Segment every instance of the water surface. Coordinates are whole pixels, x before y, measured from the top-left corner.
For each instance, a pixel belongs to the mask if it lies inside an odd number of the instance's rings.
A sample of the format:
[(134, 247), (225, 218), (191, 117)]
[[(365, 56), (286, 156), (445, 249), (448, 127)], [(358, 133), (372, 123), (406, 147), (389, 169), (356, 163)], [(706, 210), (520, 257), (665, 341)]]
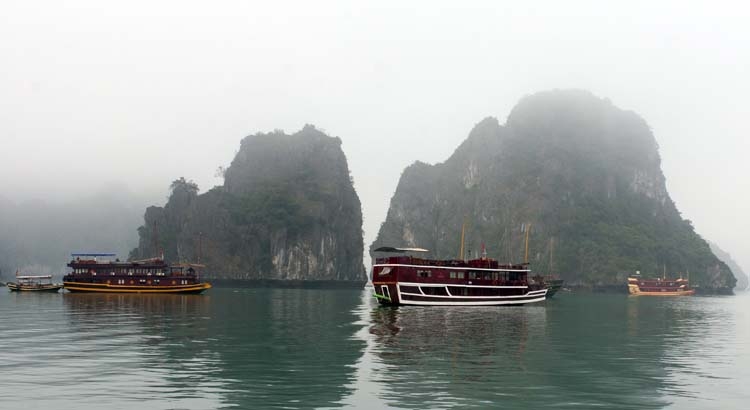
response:
[(521, 307), (378, 307), (365, 290), (214, 288), (204, 295), (37, 294), (0, 292), (0, 408), (91, 409), (339, 408), (589, 408), (654, 409), (745, 408), (750, 399), (747, 384), (750, 379), (750, 296), (660, 298), (564, 293), (545, 303)]

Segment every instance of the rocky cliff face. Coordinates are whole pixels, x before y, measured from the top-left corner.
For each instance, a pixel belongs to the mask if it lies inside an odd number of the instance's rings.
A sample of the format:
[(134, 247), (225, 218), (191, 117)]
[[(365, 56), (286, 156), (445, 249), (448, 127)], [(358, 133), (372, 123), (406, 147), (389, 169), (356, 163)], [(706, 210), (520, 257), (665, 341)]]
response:
[(735, 289), (740, 290), (747, 290), (749, 282), (747, 275), (730, 254), (722, 249), (716, 244), (710, 241), (708, 242), (713, 253), (721, 260), (728, 265), (737, 281), (736, 284)]
[(386, 219), (372, 248), (385, 245), (423, 246), (432, 250), (432, 257), (458, 258), (461, 225), (467, 223), (466, 249), (476, 251), (485, 243), (491, 256), (515, 262), (524, 260), (523, 231), (531, 223), (529, 260), (539, 273), (555, 273), (574, 284), (601, 286), (624, 284), (627, 275), (637, 270), (646, 275), (689, 273), (693, 283), (707, 289), (724, 290), (734, 287), (734, 278), (728, 267), (711, 253), (707, 243), (695, 232), (689, 221), (683, 220), (667, 192), (656, 141), (645, 121), (633, 112), (625, 111), (585, 91), (568, 90), (544, 92), (522, 99), (512, 111), (505, 126), (492, 117), (481, 121), (446, 162), (434, 165), (417, 162), (403, 171)]
[(165, 207), (149, 207), (146, 212), (144, 225), (139, 228), (140, 244), (131, 253), (131, 259), (156, 255), (160, 247), (168, 260), (199, 260), (208, 265), (206, 272), (209, 276), (227, 279), (364, 281), (361, 205), (352, 184), (340, 140), (328, 136), (311, 126), (307, 126), (293, 136), (278, 132), (252, 135), (243, 140), (239, 152), (225, 172), (225, 184), (198, 196), (198, 187), (184, 179), (173, 182), (171, 195)]

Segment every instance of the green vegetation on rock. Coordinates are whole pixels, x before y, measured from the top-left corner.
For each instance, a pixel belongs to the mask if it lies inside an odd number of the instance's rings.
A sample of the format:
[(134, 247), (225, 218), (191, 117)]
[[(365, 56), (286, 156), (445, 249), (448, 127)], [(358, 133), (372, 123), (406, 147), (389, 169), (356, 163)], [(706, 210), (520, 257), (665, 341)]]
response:
[(387, 217), (372, 248), (385, 245), (423, 246), (432, 250), (432, 257), (458, 258), (461, 225), (467, 223), (467, 249), (476, 251), (486, 244), (489, 254), (503, 261), (522, 262), (524, 255), (522, 227), (531, 224), (529, 258), (534, 270), (541, 273), (556, 273), (573, 285), (592, 286), (623, 285), (628, 274), (638, 271), (645, 275), (689, 273), (692, 283), (707, 290), (726, 291), (734, 286), (735, 280), (729, 268), (714, 256), (708, 245), (681, 216), (667, 192), (656, 141), (645, 121), (633, 112), (625, 111), (585, 91), (557, 90), (530, 95), (520, 101), (502, 127), (494, 117), (481, 121), (447, 161), (433, 166), (418, 162), (405, 169), (392, 199)]
[(291, 136), (280, 132), (254, 135), (244, 138), (239, 151), (224, 174), (224, 185), (199, 195), (197, 185), (182, 178), (172, 183), (170, 199), (164, 207), (151, 207), (147, 209), (143, 226), (139, 228), (140, 244), (129, 256), (135, 259), (150, 257), (163, 252), (168, 260), (202, 262), (208, 265), (206, 272), (210, 277), (227, 279), (364, 281), (361, 204), (353, 187), (340, 139), (330, 137), (309, 125)]

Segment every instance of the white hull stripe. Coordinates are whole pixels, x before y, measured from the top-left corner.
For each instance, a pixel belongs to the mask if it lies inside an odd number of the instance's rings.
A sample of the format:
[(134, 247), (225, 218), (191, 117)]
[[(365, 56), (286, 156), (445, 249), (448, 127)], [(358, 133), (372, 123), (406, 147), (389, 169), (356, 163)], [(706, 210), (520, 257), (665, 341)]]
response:
[(478, 288), (508, 289), (527, 289), (529, 286), (503, 286), (481, 285), (470, 285), (456, 284), (434, 283), (424, 283), (402, 282), (398, 282), (399, 286), (428, 287), (448, 287), (446, 286), (455, 287)]
[(430, 301), (400, 300), (400, 304), (405, 305), (435, 305), (442, 306), (440, 305), (451, 306), (484, 306), (495, 305), (518, 304), (525, 304), (545, 301), (545, 296), (533, 299), (517, 300), (480, 301), (472, 302), (435, 301)]
[(450, 295), (449, 296), (443, 295), (432, 295), (409, 293), (405, 292), (401, 292), (401, 295), (413, 296), (431, 298), (456, 299), (492, 299), (500, 300), (526, 298), (546, 295), (546, 291), (534, 291), (536, 292), (531, 292), (521, 295), (492, 296), (472, 296)]
[(403, 267), (422, 268), (429, 269), (456, 270), (485, 271), (494, 272), (531, 272), (527, 269), (508, 269), (498, 268), (494, 269), (486, 268), (459, 267), (447, 266), (423, 265), (396, 264), (374, 264), (373, 267)]

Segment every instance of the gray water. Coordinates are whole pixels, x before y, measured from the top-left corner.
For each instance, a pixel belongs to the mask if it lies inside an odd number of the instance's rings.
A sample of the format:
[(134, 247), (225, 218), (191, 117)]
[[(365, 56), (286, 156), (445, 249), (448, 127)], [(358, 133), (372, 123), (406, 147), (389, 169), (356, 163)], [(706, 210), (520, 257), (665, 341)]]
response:
[(745, 409), (750, 401), (750, 296), (653, 298), (616, 295), (563, 293), (544, 303), (522, 307), (486, 307), (472, 308), (422, 307), (383, 308), (376, 305), (367, 290), (237, 289), (215, 288), (203, 295), (29, 294), (0, 291), (0, 409), (78, 409), (355, 408), (498, 408)]

